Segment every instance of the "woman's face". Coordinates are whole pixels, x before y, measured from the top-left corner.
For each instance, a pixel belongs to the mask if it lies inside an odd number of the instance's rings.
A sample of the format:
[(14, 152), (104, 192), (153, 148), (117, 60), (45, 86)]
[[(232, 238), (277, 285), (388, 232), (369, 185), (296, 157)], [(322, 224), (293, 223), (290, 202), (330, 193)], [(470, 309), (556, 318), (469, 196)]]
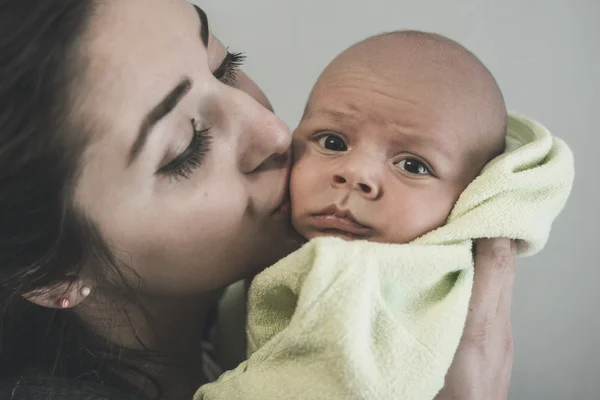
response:
[(99, 227), (105, 238), (116, 250), (118, 256), (129, 264), (146, 282), (146, 294), (156, 296), (185, 296), (215, 289), (256, 272), (294, 249), (294, 235), (287, 216), (278, 209), (286, 197), (290, 157), (288, 152), (291, 136), (287, 127), (272, 113), (270, 104), (258, 87), (242, 71), (235, 71), (239, 56), (232, 56), (211, 32), (202, 12), (183, 0), (129, 0), (101, 2), (81, 45), (87, 65), (76, 95), (76, 118), (88, 127), (92, 137), (82, 160), (82, 169), (76, 187), (76, 203)]

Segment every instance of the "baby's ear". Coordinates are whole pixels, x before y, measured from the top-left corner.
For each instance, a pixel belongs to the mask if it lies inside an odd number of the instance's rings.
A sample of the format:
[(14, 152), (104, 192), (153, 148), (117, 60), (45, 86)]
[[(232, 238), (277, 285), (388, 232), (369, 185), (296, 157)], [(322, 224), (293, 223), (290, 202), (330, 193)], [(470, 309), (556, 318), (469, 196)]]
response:
[(90, 286), (86, 285), (80, 280), (63, 282), (32, 291), (22, 296), (27, 300), (42, 307), (63, 309), (72, 308), (82, 303), (89, 295), (91, 291)]

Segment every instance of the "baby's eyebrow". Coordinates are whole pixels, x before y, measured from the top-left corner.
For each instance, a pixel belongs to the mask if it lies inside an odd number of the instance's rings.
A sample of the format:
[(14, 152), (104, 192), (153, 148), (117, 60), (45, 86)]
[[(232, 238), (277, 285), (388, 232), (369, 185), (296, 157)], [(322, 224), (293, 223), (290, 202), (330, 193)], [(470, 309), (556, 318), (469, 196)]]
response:
[(328, 109), (320, 109), (315, 111), (311, 111), (307, 113), (305, 111), (305, 117), (302, 119), (308, 119), (318, 117), (323, 117), (334, 122), (342, 122), (346, 120), (352, 116), (351, 113), (347, 112)]
[(408, 149), (419, 149), (419, 151), (426, 149), (432, 150), (436, 153), (448, 159), (453, 159), (453, 151), (445, 140), (437, 133), (432, 132), (430, 134), (397, 126), (395, 128), (397, 135), (391, 141), (396, 147)]

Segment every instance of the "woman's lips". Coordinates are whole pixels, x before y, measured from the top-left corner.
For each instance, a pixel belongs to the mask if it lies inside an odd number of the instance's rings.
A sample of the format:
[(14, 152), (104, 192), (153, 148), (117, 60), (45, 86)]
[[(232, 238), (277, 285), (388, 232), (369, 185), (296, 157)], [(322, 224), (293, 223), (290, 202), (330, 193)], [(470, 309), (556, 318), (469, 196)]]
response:
[(289, 216), (291, 213), (291, 206), (290, 201), (286, 199), (278, 206), (274, 212), (276, 215), (281, 216)]
[(349, 210), (339, 210), (336, 206), (332, 205), (310, 216), (311, 225), (315, 228), (325, 232), (329, 230), (338, 231), (351, 234), (353, 236), (365, 236), (372, 232), (372, 228), (357, 221)]
[(288, 190), (286, 184), (286, 189), (280, 197), (279, 205), (272, 211), (272, 215), (276, 218), (280, 219), (288, 219), (291, 214), (291, 204)]

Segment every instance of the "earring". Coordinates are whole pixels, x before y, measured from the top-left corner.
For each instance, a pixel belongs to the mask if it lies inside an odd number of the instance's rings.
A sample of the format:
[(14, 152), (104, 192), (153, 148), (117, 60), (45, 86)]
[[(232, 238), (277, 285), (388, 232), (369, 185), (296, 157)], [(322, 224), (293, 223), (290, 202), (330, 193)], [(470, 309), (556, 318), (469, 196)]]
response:
[(60, 307), (60, 308), (65, 309), (69, 307), (70, 306), (70, 302), (68, 298), (62, 298), (59, 303)]
[[(70, 307), (71, 306), (71, 302), (70, 301), (67, 297), (64, 297), (59, 300), (59, 307), (62, 309), (66, 309)], [(90, 288), (86, 286), (82, 286), (79, 291), (79, 294), (84, 298), (90, 295), (91, 291), (91, 289)]]

